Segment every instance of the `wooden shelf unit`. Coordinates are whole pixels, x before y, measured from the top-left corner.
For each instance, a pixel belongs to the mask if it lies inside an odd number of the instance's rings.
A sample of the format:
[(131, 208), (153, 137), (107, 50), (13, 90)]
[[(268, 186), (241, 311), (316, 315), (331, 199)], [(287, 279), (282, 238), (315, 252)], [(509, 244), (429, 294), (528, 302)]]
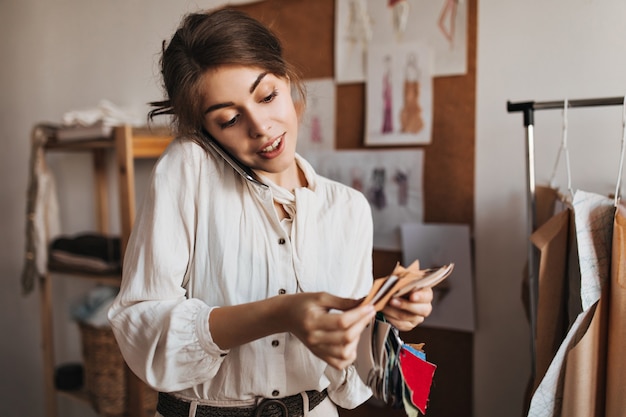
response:
[[(167, 129), (136, 128), (129, 126), (120, 126), (115, 128), (112, 137), (65, 141), (57, 141), (50, 139), (45, 146), (45, 152), (92, 152), (95, 184), (94, 186), (97, 226), (99, 232), (107, 235), (110, 231), (108, 200), (107, 155), (112, 151), (115, 155), (115, 165), (118, 183), (118, 194), (120, 210), (120, 233), (122, 256), (129, 238), (135, 216), (135, 186), (134, 163), (135, 159), (157, 159), (173, 138)], [(50, 271), (40, 279), (41, 326), (45, 390), (46, 417), (58, 417), (57, 394), (67, 395), (75, 399), (86, 400), (85, 395), (56, 389), (54, 382), (55, 365), (53, 318), (53, 280), (68, 276), (108, 285), (119, 286), (122, 276), (108, 275), (96, 275), (59, 271)], [(133, 417), (145, 417), (142, 382), (127, 368), (127, 410), (124, 416)]]

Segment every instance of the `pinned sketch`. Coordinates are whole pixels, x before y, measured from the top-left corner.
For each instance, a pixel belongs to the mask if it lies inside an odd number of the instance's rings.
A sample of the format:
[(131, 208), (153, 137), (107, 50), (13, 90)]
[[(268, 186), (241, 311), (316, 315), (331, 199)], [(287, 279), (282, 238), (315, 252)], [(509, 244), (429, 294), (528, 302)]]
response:
[(461, 75), (467, 73), (467, 33), (468, 21), (467, 2), (462, 0), (403, 0), (404, 5), (402, 11), (406, 24), (398, 31), (398, 24), (394, 22), (394, 11), (398, 5), (390, 6), (387, 1), (375, 0), (367, 0), (368, 15), (376, 17), (371, 26), (371, 44), (385, 44), (390, 50), (403, 43), (420, 42), (427, 44), (433, 50), (433, 57), (432, 76), (438, 76)]
[(426, 326), (471, 332), (475, 330), (474, 287), (471, 260), (471, 252), (470, 229), (468, 225), (406, 223), (401, 226), (401, 231), (403, 263), (415, 259), (419, 260), (421, 269), (437, 267), (450, 263), (454, 263), (454, 269), (448, 279), (434, 289), (433, 309), (431, 315), (427, 317), (422, 325)]
[(368, 80), (366, 88), (366, 132), (365, 145), (372, 146), (427, 144), (431, 142), (433, 104), (432, 81), (431, 71), (432, 65), (432, 54), (430, 48), (424, 44), (416, 43), (405, 43), (392, 49), (384, 45), (370, 45), (368, 56)]
[(336, 0), (335, 7), (335, 78), (337, 83), (348, 83), (363, 82), (365, 79), (365, 62), (367, 50), (367, 46), (371, 39), (371, 30), (372, 20), (368, 12), (367, 0)]
[(307, 92), (305, 111), (300, 121), (297, 148), (297, 152), (306, 158), (311, 152), (322, 151), (330, 151), (334, 149), (335, 135), (335, 85), (333, 79), (327, 78), (325, 79), (314, 79), (306, 80), (305, 84)]
[(344, 83), (365, 82), (367, 73), (367, 55), (371, 44), (384, 44), (392, 51), (397, 45), (407, 42), (421, 42), (427, 44), (433, 51), (433, 62), (432, 73), (433, 77), (442, 76), (461, 75), (467, 73), (467, 44), (468, 10), (467, 2), (463, 0), (337, 0), (335, 14), (335, 78), (338, 84)]
[(400, 225), (409, 222), (421, 222), (423, 217), (423, 150), (403, 150), (349, 151), (321, 152), (309, 155), (308, 159), (319, 174), (352, 187), (362, 192), (367, 198), (372, 209), (374, 228), (374, 248), (389, 250), (400, 250)]

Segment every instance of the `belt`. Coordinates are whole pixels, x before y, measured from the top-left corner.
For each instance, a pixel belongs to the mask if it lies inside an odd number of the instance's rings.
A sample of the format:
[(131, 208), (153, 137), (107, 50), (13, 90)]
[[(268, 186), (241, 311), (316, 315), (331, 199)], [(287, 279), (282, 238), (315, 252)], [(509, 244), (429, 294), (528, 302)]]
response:
[[(296, 394), (291, 396), (278, 399), (263, 399), (258, 405), (249, 407), (219, 407), (200, 404), (197, 405), (195, 416), (200, 417), (304, 417), (302, 395)], [(190, 402), (180, 399), (168, 394), (159, 392), (158, 397), (157, 411), (164, 417), (187, 417), (191, 406)], [(327, 397), (327, 390), (320, 391), (306, 391), (309, 401), (309, 411), (313, 410), (319, 404)]]

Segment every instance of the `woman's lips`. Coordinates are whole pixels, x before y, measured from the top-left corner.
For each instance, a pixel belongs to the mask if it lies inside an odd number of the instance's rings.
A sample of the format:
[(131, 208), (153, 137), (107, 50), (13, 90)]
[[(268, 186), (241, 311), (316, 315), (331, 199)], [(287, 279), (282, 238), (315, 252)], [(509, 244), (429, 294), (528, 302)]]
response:
[(270, 143), (259, 151), (260, 155), (266, 158), (273, 158), (277, 156), (281, 153), (284, 148), (285, 144), (285, 133), (275, 139)]

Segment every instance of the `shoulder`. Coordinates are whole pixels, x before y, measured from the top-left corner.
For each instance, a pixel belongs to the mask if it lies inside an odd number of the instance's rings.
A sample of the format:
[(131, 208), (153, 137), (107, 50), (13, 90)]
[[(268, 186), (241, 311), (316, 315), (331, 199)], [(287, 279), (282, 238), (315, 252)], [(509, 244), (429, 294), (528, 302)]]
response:
[(200, 169), (205, 169), (209, 168), (212, 170), (217, 168), (219, 164), (219, 160), (211, 151), (206, 149), (197, 143), (190, 137), (183, 136), (181, 137), (176, 137), (167, 147), (161, 155), (158, 160), (155, 167), (155, 173), (167, 172), (171, 174), (178, 172), (182, 174), (187, 171), (197, 172)]
[(201, 161), (208, 156), (208, 151), (194, 141), (192, 137), (181, 136), (175, 138), (166, 148), (160, 157), (158, 163), (168, 163), (172, 161), (179, 162), (185, 161), (192, 162), (196, 161), (197, 162)]
[(223, 171), (224, 168), (217, 157), (210, 151), (206, 149), (188, 137), (176, 137), (167, 147), (158, 159), (154, 166), (152, 174), (154, 184), (158, 187), (166, 187), (175, 189), (181, 192), (185, 189), (195, 189), (200, 182), (214, 184), (214, 182), (208, 180), (216, 177), (215, 173)]

